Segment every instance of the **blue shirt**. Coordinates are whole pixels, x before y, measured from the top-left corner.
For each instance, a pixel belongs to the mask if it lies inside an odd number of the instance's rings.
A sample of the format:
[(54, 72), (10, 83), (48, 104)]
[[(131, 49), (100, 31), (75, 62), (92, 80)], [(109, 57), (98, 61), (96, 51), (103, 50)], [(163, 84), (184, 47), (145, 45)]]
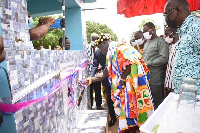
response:
[(194, 15), (189, 15), (185, 20), (182, 25), (178, 30), (177, 32), (179, 35), (179, 41), (176, 48), (176, 55), (175, 66), (173, 75), (173, 79), (175, 90), (174, 88), (175, 93), (179, 93), (180, 89), (180, 86), (182, 82), (182, 78), (185, 77), (189, 77), (194, 78), (197, 80), (198, 94), (200, 94), (200, 18)]

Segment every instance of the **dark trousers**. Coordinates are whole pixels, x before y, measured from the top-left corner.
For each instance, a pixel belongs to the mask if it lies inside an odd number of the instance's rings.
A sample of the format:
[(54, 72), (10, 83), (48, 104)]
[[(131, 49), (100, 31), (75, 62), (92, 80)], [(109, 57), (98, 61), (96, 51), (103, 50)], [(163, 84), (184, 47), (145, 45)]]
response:
[(102, 102), (101, 89), (101, 81), (97, 81), (99, 82), (95, 82), (91, 84), (90, 85), (90, 93), (91, 107), (93, 106), (93, 89), (95, 92), (95, 97), (96, 105), (97, 107), (101, 107)]
[(114, 104), (111, 98), (111, 87), (109, 86), (105, 86), (106, 93), (107, 99), (108, 108), (111, 119), (116, 119), (114, 108), (113, 104)]
[(160, 104), (161, 104), (164, 99), (164, 85), (150, 85), (151, 93), (152, 95), (155, 108), (156, 110), (157, 108)]

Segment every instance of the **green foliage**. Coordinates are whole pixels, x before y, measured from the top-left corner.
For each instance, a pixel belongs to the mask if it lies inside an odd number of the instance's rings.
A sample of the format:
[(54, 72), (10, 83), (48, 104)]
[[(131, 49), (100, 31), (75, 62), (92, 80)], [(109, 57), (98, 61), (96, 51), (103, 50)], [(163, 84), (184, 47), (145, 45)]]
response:
[[(57, 46), (59, 46), (59, 38), (61, 38), (63, 34), (62, 29), (49, 29), (48, 33), (44, 36), (46, 37), (44, 37), (39, 40), (33, 40), (32, 42), (35, 49), (40, 49), (40, 46), (42, 46), (47, 49), (49, 48), (49, 44), (50, 45), (52, 49), (56, 47)], [(34, 27), (36, 27), (38, 23), (40, 18), (49, 17), (49, 16), (46, 16), (42, 17), (37, 17), (33, 18), (34, 22)], [(50, 16), (53, 17), (57, 19), (62, 18), (62, 16), (60, 15), (58, 16)]]
[(133, 31), (130, 36), (130, 38), (133, 38), (135, 33), (137, 32), (135, 31)]
[(86, 29), (87, 35), (87, 40), (89, 44), (91, 41), (90, 37), (92, 33), (95, 33), (99, 35), (102, 33), (106, 34), (109, 33), (112, 37), (113, 41), (118, 41), (118, 38), (116, 34), (114, 34), (113, 30), (109, 28), (106, 24), (102, 24), (91, 21), (86, 21), (86, 27), (87, 25)]
[[(145, 21), (144, 19), (138, 27), (138, 30), (141, 30), (142, 32), (143, 28), (143, 27), (146, 23), (151, 22), (155, 24), (155, 21), (151, 19), (145, 19)], [(137, 32), (135, 31), (133, 31), (130, 36), (130, 38), (133, 38), (135, 33)], [(155, 25), (155, 29), (157, 30), (161, 28), (160, 27), (159, 25)]]

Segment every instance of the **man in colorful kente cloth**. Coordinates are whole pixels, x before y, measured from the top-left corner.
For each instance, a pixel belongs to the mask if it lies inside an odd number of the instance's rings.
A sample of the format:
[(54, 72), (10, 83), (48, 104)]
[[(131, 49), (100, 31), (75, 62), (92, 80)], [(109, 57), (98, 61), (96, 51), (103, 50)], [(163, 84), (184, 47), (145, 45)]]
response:
[(150, 90), (143, 66), (140, 62), (141, 54), (139, 54), (137, 50), (131, 46), (119, 43), (114, 43), (110, 40), (110, 36), (102, 35), (95, 41), (95, 46), (97, 46), (103, 54), (107, 55), (106, 59), (106, 63), (107, 67), (105, 68), (103, 72), (94, 77), (89, 77), (87, 80), (87, 84), (91, 84), (93, 82), (99, 81), (103, 79), (109, 74), (109, 79), (111, 86), (111, 98), (114, 102), (115, 112), (119, 119), (119, 123), (118, 132), (122, 132), (129, 131), (130, 128), (140, 127), (148, 118), (152, 114), (154, 109), (153, 106), (152, 98)]

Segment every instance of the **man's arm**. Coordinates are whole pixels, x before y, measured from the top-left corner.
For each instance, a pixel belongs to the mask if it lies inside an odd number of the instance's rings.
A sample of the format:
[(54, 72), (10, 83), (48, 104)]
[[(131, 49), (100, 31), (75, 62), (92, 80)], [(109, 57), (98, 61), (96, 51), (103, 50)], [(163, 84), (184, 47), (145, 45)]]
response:
[(126, 68), (122, 74), (121, 78), (124, 79), (128, 78), (127, 77), (131, 72), (131, 64), (127, 66), (126, 67)]
[(131, 64), (127, 66), (126, 67), (126, 68), (122, 74), (121, 77), (120, 81), (121, 85), (125, 85), (126, 84), (126, 80), (127, 76), (131, 73)]
[(93, 77), (94, 77), (97, 71), (99, 65), (99, 61), (97, 55), (97, 51), (95, 51), (94, 55), (93, 64), (90, 76)]
[(107, 67), (106, 67), (103, 72), (96, 75), (95, 77), (91, 77), (91, 81), (94, 82), (101, 81), (107, 77), (108, 76), (108, 72)]
[(152, 65), (155, 66), (160, 66), (164, 65), (168, 62), (169, 54), (169, 45), (163, 40), (159, 42), (158, 47), (159, 53), (158, 57), (154, 58), (152, 61)]
[(38, 24), (35, 28), (31, 29), (29, 29), (30, 36), (30, 40), (36, 40), (40, 39), (46, 35), (51, 25), (55, 22), (55, 18), (49, 17), (48, 18), (44, 18), (39, 21), (43, 24), (38, 23)]

